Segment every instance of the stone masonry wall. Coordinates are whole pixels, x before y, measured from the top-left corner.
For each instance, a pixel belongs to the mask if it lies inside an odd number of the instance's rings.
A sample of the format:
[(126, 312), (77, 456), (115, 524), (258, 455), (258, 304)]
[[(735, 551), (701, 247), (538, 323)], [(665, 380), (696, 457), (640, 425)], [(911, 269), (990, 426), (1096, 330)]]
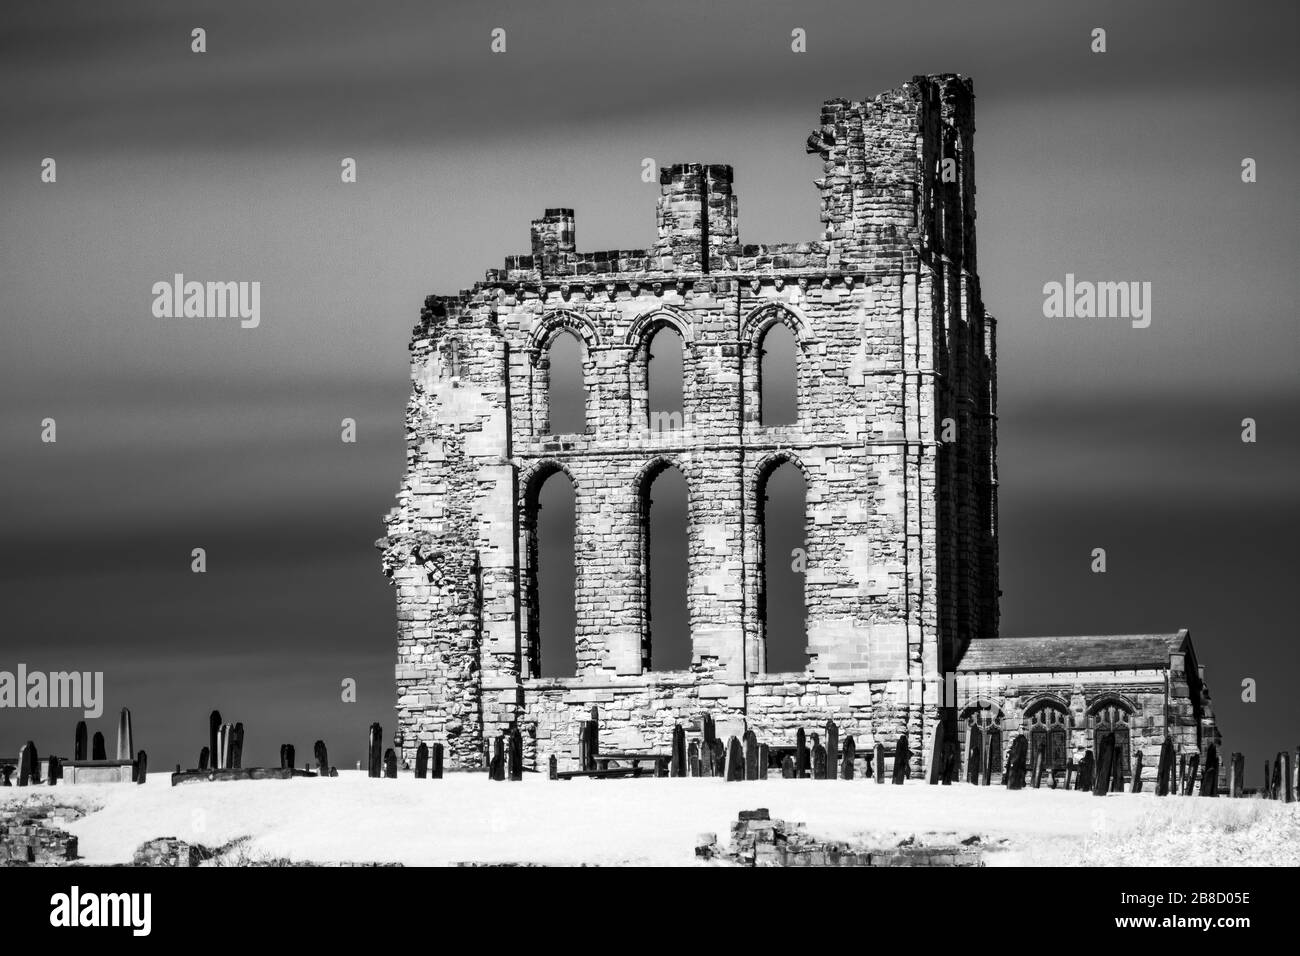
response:
[[(939, 676), (966, 642), (997, 630), (994, 338), (975, 277), (971, 87), (962, 77), (922, 77), (864, 103), (828, 102), (808, 145), (824, 162), (820, 188), (825, 232), (818, 241), (769, 246), (741, 246), (730, 166), (687, 164), (662, 169), (655, 245), (647, 250), (577, 253), (574, 210), (554, 207), (532, 225), (532, 249), (459, 296), (429, 298), (413, 337), (407, 470), (380, 546), (398, 601), (398, 746), (409, 761), (419, 741), (446, 741), (450, 766), (481, 766), (484, 742), (519, 723), (532, 761), (554, 752), (566, 764), (576, 755), (578, 722), (597, 704), (607, 749), (666, 750), (675, 721), (693, 728), (707, 711), (723, 734), (750, 726), (775, 743), (831, 717), (862, 743), (892, 742), (905, 730), (923, 754), (940, 715)], [(769, 674), (757, 597), (761, 589), (760, 489), (767, 473), (786, 460), (801, 468), (806, 482), (807, 667), (798, 673)], [(644, 493), (654, 476), (669, 465), (679, 468), (689, 485), (689, 615), (693, 653), (688, 671), (648, 673)], [(574, 484), (577, 674), (561, 680), (540, 678), (536, 617), (536, 501), (542, 482), (560, 471)], [(798, 421), (763, 427), (758, 416), (758, 364), (763, 335), (778, 322), (792, 329), (798, 348)], [(647, 341), (666, 325), (684, 342), (683, 427), (652, 430), (646, 414)], [(560, 333), (580, 339), (587, 395), (585, 431), (558, 435), (549, 430), (547, 349)], [(943, 183), (944, 156), (957, 158), (955, 181)], [(956, 427), (946, 443), (939, 440), (947, 418)]]

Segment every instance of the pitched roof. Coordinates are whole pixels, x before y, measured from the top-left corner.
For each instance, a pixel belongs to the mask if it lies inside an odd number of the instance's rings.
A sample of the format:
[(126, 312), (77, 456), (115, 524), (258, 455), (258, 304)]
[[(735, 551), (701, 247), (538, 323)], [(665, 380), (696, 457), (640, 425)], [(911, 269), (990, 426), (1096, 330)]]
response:
[(985, 671), (1069, 671), (1103, 669), (1124, 670), (1168, 666), (1170, 653), (1185, 652), (1191, 646), (1187, 629), (1175, 633), (1157, 634), (1066, 636), (977, 639), (971, 642), (957, 668), (958, 672)]

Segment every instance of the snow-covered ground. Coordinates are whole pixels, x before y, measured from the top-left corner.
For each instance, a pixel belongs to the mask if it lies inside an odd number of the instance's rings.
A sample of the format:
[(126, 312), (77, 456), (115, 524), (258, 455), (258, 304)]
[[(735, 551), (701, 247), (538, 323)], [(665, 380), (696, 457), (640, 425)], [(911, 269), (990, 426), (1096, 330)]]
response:
[(168, 774), (151, 774), (146, 785), (98, 785), (0, 789), (0, 811), (32, 798), (101, 808), (67, 825), (87, 863), (129, 862), (136, 847), (150, 838), (172, 836), (213, 847), (247, 836), (247, 857), (317, 861), (393, 861), (411, 865), (440, 865), (464, 861), (575, 864), (690, 865), (699, 834), (711, 832), (725, 845), (739, 810), (767, 807), (774, 817), (806, 823), (810, 836), (890, 846), (913, 834), (920, 843), (951, 843), (979, 835), (988, 864), (1106, 865), (1300, 865), (1300, 805), (1249, 799), (1237, 800), (1121, 794), (1100, 798), (1077, 792), (968, 786), (932, 787), (911, 780), (903, 787), (864, 781), (772, 780), (730, 783), (714, 779), (551, 780), (531, 774), (521, 783), (491, 782), (482, 774), (450, 774), (442, 780), (373, 780), (356, 771), (342, 771), (337, 779), (308, 778), (171, 785)]

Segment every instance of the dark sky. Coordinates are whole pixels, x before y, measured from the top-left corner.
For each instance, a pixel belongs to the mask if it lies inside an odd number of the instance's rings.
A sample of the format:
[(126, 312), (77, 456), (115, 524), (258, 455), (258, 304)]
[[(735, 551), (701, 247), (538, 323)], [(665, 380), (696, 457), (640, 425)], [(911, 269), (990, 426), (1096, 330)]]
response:
[[(743, 242), (816, 238), (818, 162), (802, 149), (825, 97), (868, 97), (924, 72), (962, 72), (975, 78), (980, 267), (985, 304), (1000, 320), (1002, 599), (1004, 634), (1193, 630), (1230, 746), (1257, 761), (1294, 741), (1300, 713), (1291, 605), (1300, 539), (1297, 238), (1296, 7), (1292, 2), (942, 3), (504, 3), (55, 3), (0, 6), (0, 329), (0, 668), (105, 670), (107, 717), (128, 704), (154, 767), (195, 761), (211, 707), (248, 727), (247, 763), (275, 763), (279, 743), (325, 739), (340, 766), (360, 758), (370, 720), (393, 729), (394, 600), (373, 548), (402, 472), (408, 336), (425, 294), (462, 289), (528, 245), (528, 220), (549, 206), (575, 206), (580, 249), (643, 247), (653, 240), (655, 184), (641, 182), (641, 160), (734, 164)], [(1066, 275), (1153, 283), (1153, 324), (1042, 318), (1042, 285)], [(178, 272), (194, 278), (262, 282), (262, 324), (153, 318), (151, 285)], [(34, 737), (42, 751), (70, 752), (75, 716), (67, 712), (0, 711), (0, 753)], [(341, 158), (358, 159), (359, 183), (339, 183)], [(1089, 573), (1092, 548), (1107, 548), (1108, 574)], [(190, 550), (207, 548), (208, 573), (190, 573)], [(1258, 444), (1238, 440), (1245, 416), (1259, 421)], [(1107, 29), (1108, 53), (1089, 53), (1089, 32)], [(358, 421), (358, 443), (339, 442), (341, 418)], [(189, 52), (194, 26), (207, 28), (208, 53)], [(58, 444), (39, 442), (44, 417), (58, 420)], [(1258, 681), (1258, 704), (1239, 701), (1242, 678)], [(42, 158), (57, 159), (57, 184), (39, 182)], [(1258, 160), (1259, 182), (1241, 183), (1240, 161)], [(507, 30), (507, 53), (488, 51), (493, 27)], [(807, 30), (807, 54), (789, 52), (794, 27)], [(340, 681), (357, 680), (357, 703), (340, 702)]]

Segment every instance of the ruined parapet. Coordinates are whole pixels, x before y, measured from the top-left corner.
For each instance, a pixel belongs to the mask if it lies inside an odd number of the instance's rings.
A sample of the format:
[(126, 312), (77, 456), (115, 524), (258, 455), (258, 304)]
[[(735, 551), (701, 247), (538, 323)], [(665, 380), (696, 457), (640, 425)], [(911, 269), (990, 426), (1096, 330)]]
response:
[(657, 238), (654, 248), (658, 267), (665, 271), (711, 273), (735, 268), (739, 247), (737, 198), (733, 191), (733, 169), (726, 165), (677, 164), (660, 170), (660, 192), (656, 209)]

